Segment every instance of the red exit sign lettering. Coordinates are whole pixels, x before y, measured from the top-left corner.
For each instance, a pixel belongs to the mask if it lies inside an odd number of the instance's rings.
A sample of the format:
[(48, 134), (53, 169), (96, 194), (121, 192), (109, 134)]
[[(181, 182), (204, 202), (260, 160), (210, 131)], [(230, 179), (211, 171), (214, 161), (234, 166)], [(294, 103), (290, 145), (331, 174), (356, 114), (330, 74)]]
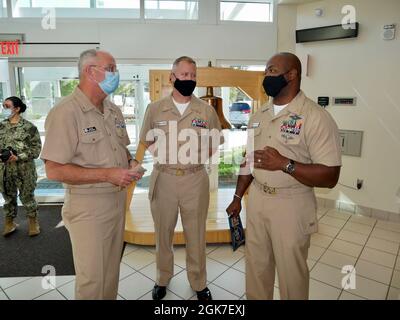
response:
[(16, 41), (0, 41), (0, 54), (3, 55), (18, 55), (19, 53), (19, 42), (18, 40)]

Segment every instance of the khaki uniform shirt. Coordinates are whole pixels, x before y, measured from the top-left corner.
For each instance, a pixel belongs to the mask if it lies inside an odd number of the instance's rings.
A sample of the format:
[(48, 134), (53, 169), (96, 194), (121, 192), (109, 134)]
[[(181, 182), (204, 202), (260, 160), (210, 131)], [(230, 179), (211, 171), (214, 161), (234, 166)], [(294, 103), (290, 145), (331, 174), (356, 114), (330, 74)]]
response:
[(218, 117), (213, 107), (202, 100), (192, 95), (191, 101), (182, 116), (172, 100), (172, 95), (150, 104), (147, 108), (140, 134), (140, 141), (146, 145), (149, 145), (157, 141), (156, 146), (155, 158), (159, 164), (165, 164), (172, 168), (186, 169), (200, 164), (204, 164), (209, 157), (209, 149), (212, 145), (215, 149), (224, 142)]
[[(248, 155), (254, 150), (261, 150), (268, 146), (275, 148), (284, 156), (295, 161), (306, 164), (320, 164), (328, 166), (341, 166), (341, 150), (337, 125), (329, 113), (324, 109), (308, 98), (307, 98), (301, 90), (296, 97), (280, 112), (275, 117), (272, 99), (251, 117), (248, 125), (249, 135), (247, 150)], [(253, 174), (254, 178), (260, 183), (265, 184), (271, 187), (283, 188), (290, 187), (306, 187), (290, 175), (280, 171), (271, 171), (259, 169), (254, 169)], [(251, 137), (254, 134), (254, 149), (252, 150), (253, 145)]]
[[(46, 136), (41, 158), (45, 160), (50, 160), (62, 164), (74, 164), (86, 168), (109, 168), (113, 167), (128, 168), (128, 163), (127, 150), (126, 146), (130, 144), (123, 115), (119, 108), (111, 102), (107, 100), (103, 101), (104, 111), (104, 115), (95, 107), (81, 90), (77, 87), (72, 94), (60, 101), (49, 113), (46, 119), (45, 126)], [(108, 183), (96, 183), (98, 184), (74, 185), (67, 185), (66, 188), (79, 188), (110, 187), (115, 185)]]

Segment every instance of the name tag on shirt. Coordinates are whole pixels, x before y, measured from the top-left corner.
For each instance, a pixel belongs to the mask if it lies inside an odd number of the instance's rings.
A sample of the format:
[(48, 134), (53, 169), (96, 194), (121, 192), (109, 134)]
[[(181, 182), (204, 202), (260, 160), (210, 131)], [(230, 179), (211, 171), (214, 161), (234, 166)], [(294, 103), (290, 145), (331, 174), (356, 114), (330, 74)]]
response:
[(167, 121), (156, 121), (155, 124), (157, 126), (166, 126), (167, 125)]
[(96, 127), (90, 127), (83, 129), (83, 130), (85, 134), (92, 133), (97, 131)]
[(253, 123), (251, 127), (252, 128), (258, 128), (260, 124), (258, 121), (257, 123)]

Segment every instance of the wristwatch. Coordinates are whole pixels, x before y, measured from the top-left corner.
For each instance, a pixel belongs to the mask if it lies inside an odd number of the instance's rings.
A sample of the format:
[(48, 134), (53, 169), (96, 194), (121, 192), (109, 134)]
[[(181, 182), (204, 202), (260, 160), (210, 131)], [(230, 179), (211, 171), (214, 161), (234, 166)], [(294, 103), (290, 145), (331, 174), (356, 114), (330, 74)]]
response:
[(293, 160), (289, 159), (289, 161), (287, 165), (285, 166), (284, 171), (284, 172), (289, 174), (293, 174), (295, 170), (295, 162)]

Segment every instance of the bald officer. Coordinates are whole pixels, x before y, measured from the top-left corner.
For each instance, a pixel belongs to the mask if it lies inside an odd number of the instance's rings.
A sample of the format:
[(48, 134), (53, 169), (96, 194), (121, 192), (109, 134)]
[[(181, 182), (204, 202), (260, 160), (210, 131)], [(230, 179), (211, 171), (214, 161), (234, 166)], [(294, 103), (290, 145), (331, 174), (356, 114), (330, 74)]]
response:
[(46, 174), (49, 179), (64, 182), (66, 189), (62, 217), (71, 239), (76, 276), (75, 299), (116, 299), (118, 285), (120, 261), (123, 244), (123, 236), (125, 221), (126, 186), (133, 180), (141, 177), (135, 168), (129, 169), (130, 155), (126, 147), (130, 143), (122, 114), (118, 107), (105, 98), (118, 87), (119, 77), (114, 58), (109, 53), (93, 50), (87, 50), (81, 54), (79, 62), (79, 85), (72, 94), (65, 98), (50, 111), (45, 123), (46, 137), (41, 157), (45, 162)]
[[(281, 53), (272, 57), (267, 63), (263, 87), (272, 100), (252, 116), (249, 122), (249, 136), (254, 136), (248, 142), (246, 165), (238, 179), (234, 199), (227, 209), (228, 214), (238, 215), (241, 210), (241, 199), (247, 188), (251, 184), (248, 197), (246, 240), (246, 294), (248, 299), (273, 299), (275, 268), (277, 269), (281, 299), (308, 299), (309, 291), (309, 272), (306, 260), (310, 243), (310, 235), (317, 231), (316, 201), (313, 187), (326, 188), (333, 188), (337, 183), (339, 177), (341, 164), (341, 151), (337, 126), (328, 112), (306, 97), (300, 89), (301, 77), (301, 63), (295, 55), (288, 53)], [(248, 171), (250, 166), (254, 166), (253, 172)], [(251, 153), (253, 141), (255, 152)]]
[(157, 279), (152, 294), (154, 300), (161, 300), (166, 295), (166, 287), (173, 276), (174, 261), (173, 256), (173, 237), (179, 210), (181, 217), (186, 244), (186, 262), (188, 278), (192, 289), (197, 292), (197, 299), (202, 300), (211, 300), (212, 296), (206, 285), (206, 266), (205, 241), (206, 221), (209, 204), (209, 178), (204, 166), (206, 159), (213, 154), (223, 140), (220, 136), (221, 127), (215, 110), (209, 105), (192, 94), (196, 86), (196, 63), (192, 58), (184, 56), (175, 60), (170, 76), (170, 80), (174, 86), (172, 94), (148, 106), (146, 112), (140, 135), (141, 142), (151, 149), (155, 157), (155, 162), (151, 177), (149, 189), (149, 196), (155, 228), (156, 246)]

